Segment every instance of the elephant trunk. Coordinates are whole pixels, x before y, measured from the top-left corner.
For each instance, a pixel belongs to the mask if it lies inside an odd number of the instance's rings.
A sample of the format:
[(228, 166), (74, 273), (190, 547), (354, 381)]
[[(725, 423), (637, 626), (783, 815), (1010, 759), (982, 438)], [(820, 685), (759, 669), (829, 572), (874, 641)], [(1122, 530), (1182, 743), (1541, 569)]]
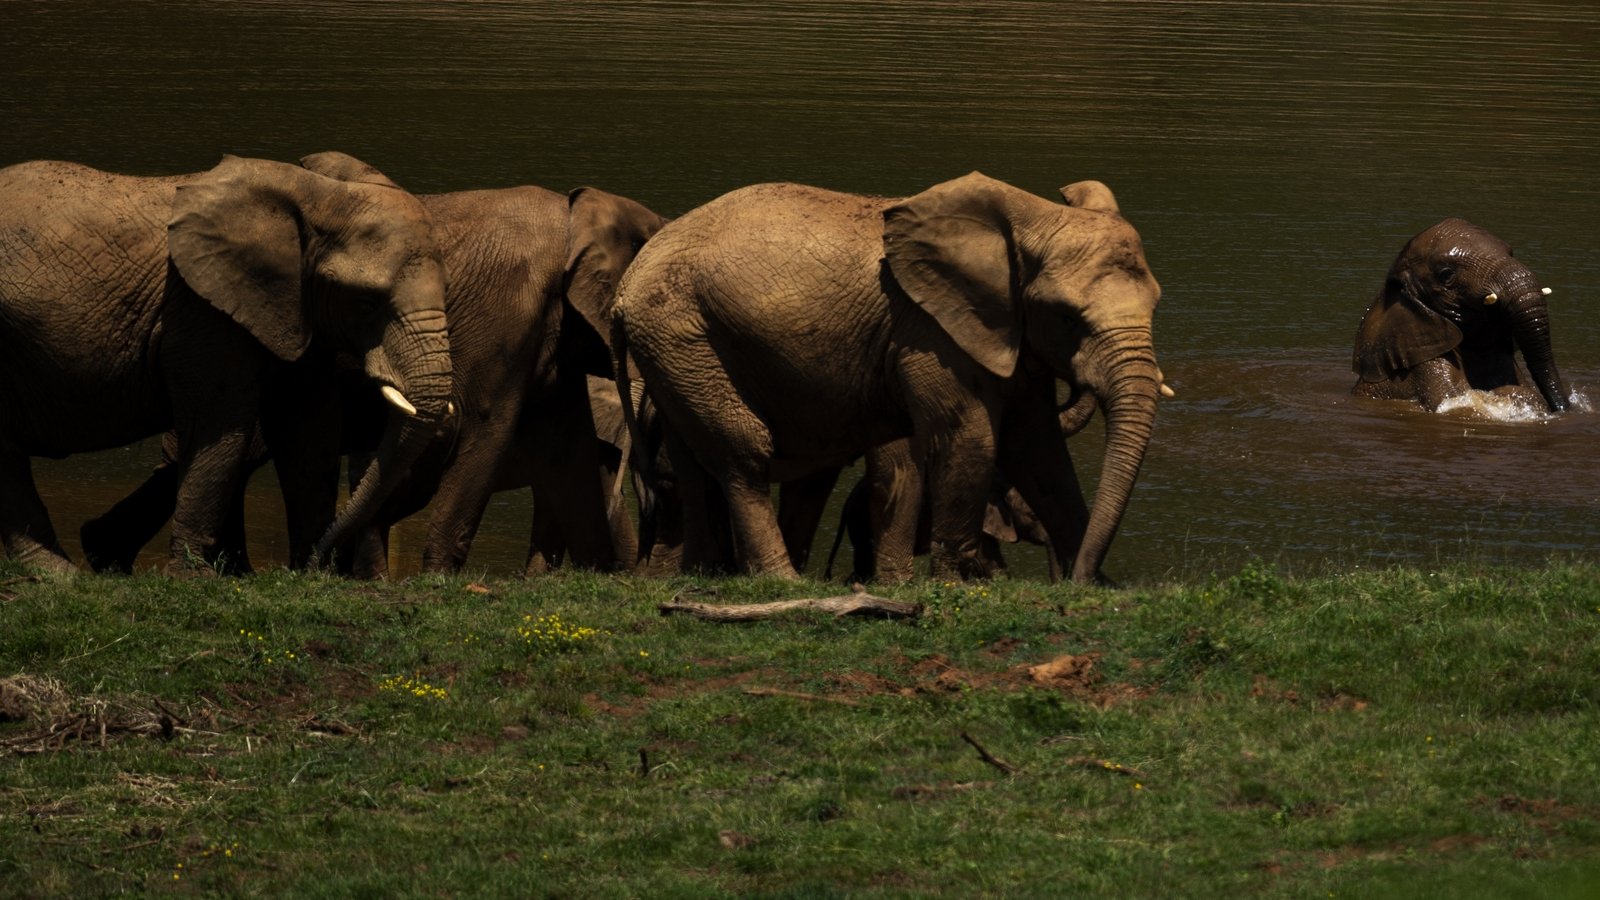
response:
[(1535, 275), (1519, 263), (1513, 262), (1501, 279), (1507, 299), (1506, 310), (1511, 322), (1513, 339), (1520, 350), (1533, 381), (1553, 412), (1564, 412), (1569, 406), (1566, 385), (1556, 366), (1551, 345), (1547, 302)]
[(376, 456), (326, 534), (318, 541), (314, 558), (325, 563), (332, 548), (343, 547), (375, 518), (380, 508), (426, 448), (433, 442), (449, 413), (452, 384), (452, 368), (443, 312), (427, 308), (401, 317), (385, 329), (381, 344), (366, 355), (365, 373), (381, 385), (385, 398), (394, 406)]
[(1131, 329), (1103, 337), (1106, 381), (1100, 394), (1106, 423), (1106, 444), (1101, 473), (1086, 532), (1073, 566), (1073, 579), (1083, 584), (1095, 580), (1126, 508), (1152, 434), (1160, 380), (1148, 329)]

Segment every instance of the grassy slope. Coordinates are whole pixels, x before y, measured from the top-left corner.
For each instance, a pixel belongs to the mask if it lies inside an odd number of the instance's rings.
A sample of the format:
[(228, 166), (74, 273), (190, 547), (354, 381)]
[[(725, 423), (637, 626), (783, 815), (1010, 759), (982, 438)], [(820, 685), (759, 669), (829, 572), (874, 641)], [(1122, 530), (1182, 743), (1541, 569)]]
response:
[[(1005, 581), (965, 588), (919, 583), (889, 593), (931, 604), (921, 625), (810, 616), (737, 627), (657, 615), (655, 606), (689, 584), (582, 575), (476, 585), (464, 578), (424, 578), (388, 587), (285, 574), (180, 582), (152, 576), (37, 583), (0, 567), (0, 678), (18, 673), (58, 679), (74, 697), (47, 717), (0, 723), (0, 894), (81, 895), (127, 890), (322, 895), (834, 896), (838, 895), (1579, 897), (1600, 884), (1600, 571), (1557, 565), (1543, 570), (1396, 571), (1287, 582), (1260, 565), (1206, 585), (1118, 592)], [(737, 579), (714, 583), (725, 603), (824, 594), (837, 589)], [(1026, 668), (1067, 655), (1080, 657), (1057, 683), (1038, 684)], [(982, 760), (963, 732), (1019, 771), (1009, 776)], [(808, 697), (749, 693), (773, 687)]]

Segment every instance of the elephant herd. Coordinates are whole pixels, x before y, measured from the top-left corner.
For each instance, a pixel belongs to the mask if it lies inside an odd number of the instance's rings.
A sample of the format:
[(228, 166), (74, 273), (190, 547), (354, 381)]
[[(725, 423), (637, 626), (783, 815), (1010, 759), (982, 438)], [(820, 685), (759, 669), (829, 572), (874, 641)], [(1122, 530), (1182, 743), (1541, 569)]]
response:
[[(447, 571), (462, 567), (492, 492), (528, 485), (534, 496), (528, 571), (563, 563), (660, 573), (686, 568), (797, 577), (840, 471), (863, 458), (865, 474), (845, 507), (859, 578), (908, 579), (915, 553), (929, 552), (935, 578), (986, 577), (1002, 564), (994, 536), (1026, 533), (1049, 547), (1052, 574), (1094, 581), (1127, 507), (1166, 387), (1151, 342), (1160, 288), (1110, 189), (1092, 180), (1063, 187), (1059, 203), (974, 173), (892, 200), (779, 183), (743, 187), (669, 221), (637, 202), (588, 187), (563, 195), (532, 186), (414, 196), (369, 165), (337, 152), (289, 163), (228, 157), (208, 173), (134, 178), (55, 161), (0, 169), (0, 534), (10, 557), (44, 569), (73, 571), (33, 481), (30, 459), (102, 450), (161, 434), (162, 459), (148, 481), (81, 530), (86, 561), (97, 570), (129, 570), (139, 549), (171, 519), (170, 571), (249, 570), (242, 525), (243, 487), (252, 470), (271, 461), (283, 492), (291, 566), (332, 565), (357, 576), (383, 577), (391, 525), (428, 506), (424, 568)], [(1356, 336), (1357, 394), (1440, 405), (1470, 389), (1522, 392), (1559, 411), (1569, 398), (1550, 351), (1545, 288), (1489, 233), (1454, 218), (1422, 233), (1403, 249)], [(1067, 444), (1097, 410), (1106, 422), (1103, 461), (1092, 505), (1086, 501)], [(347, 467), (350, 499), (338, 509), (339, 473)], [(623, 483), (632, 480), (638, 516), (625, 509)]]

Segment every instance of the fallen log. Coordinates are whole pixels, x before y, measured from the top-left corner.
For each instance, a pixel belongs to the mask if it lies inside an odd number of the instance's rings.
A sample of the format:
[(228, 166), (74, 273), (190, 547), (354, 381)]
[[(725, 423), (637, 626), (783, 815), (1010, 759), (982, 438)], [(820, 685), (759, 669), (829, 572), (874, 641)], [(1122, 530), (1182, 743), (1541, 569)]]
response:
[(682, 600), (681, 596), (658, 607), (662, 615), (683, 613), (708, 621), (728, 623), (760, 621), (800, 610), (828, 612), (838, 618), (849, 616), (863, 616), (890, 619), (917, 619), (923, 612), (922, 604), (887, 599), (863, 592), (833, 597), (784, 600), (765, 603), (734, 605), (716, 605)]

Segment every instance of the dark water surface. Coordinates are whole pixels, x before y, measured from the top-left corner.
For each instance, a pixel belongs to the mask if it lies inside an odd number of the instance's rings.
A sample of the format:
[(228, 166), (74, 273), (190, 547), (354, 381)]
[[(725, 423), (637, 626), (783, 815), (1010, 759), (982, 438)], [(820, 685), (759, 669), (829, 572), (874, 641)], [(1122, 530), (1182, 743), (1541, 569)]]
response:
[[(147, 174), (205, 170), (224, 152), (287, 159), (330, 148), (357, 154), (417, 193), (532, 183), (560, 190), (593, 183), (675, 215), (741, 184), (779, 179), (895, 196), (977, 169), (1043, 195), (1084, 177), (1107, 181), (1142, 236), (1165, 295), (1157, 317), (1156, 347), (1179, 398), (1165, 403), (1146, 469), (1106, 568), (1124, 581), (1199, 574), (1258, 555), (1302, 569), (1473, 558), (1535, 563), (1553, 554), (1593, 559), (1600, 550), (1600, 414), (1578, 411), (1554, 420), (1498, 421), (1466, 410), (1441, 416), (1347, 396), (1354, 327), (1402, 243), (1443, 216), (1462, 215), (1499, 234), (1551, 285), (1555, 353), (1568, 380), (1600, 401), (1600, 258), (1600, 6), (1587, 2), (1400, 3), (1144, 2), (573, 2), (11, 2), (0, 0), (0, 165), (45, 156)], [(64, 536), (139, 480), (159, 449), (153, 439), (136, 448), (37, 464), (42, 491)], [(529, 503), (523, 493), (498, 495), (469, 564), (494, 573), (520, 569), (526, 545)], [(274, 486), (258, 478), (252, 535), (259, 564), (280, 554)], [(1098, 469), (1097, 429), (1073, 444), (1081, 468)], [(396, 538), (402, 568), (420, 556), (420, 527)], [(1019, 568), (1041, 573), (1037, 554)]]

